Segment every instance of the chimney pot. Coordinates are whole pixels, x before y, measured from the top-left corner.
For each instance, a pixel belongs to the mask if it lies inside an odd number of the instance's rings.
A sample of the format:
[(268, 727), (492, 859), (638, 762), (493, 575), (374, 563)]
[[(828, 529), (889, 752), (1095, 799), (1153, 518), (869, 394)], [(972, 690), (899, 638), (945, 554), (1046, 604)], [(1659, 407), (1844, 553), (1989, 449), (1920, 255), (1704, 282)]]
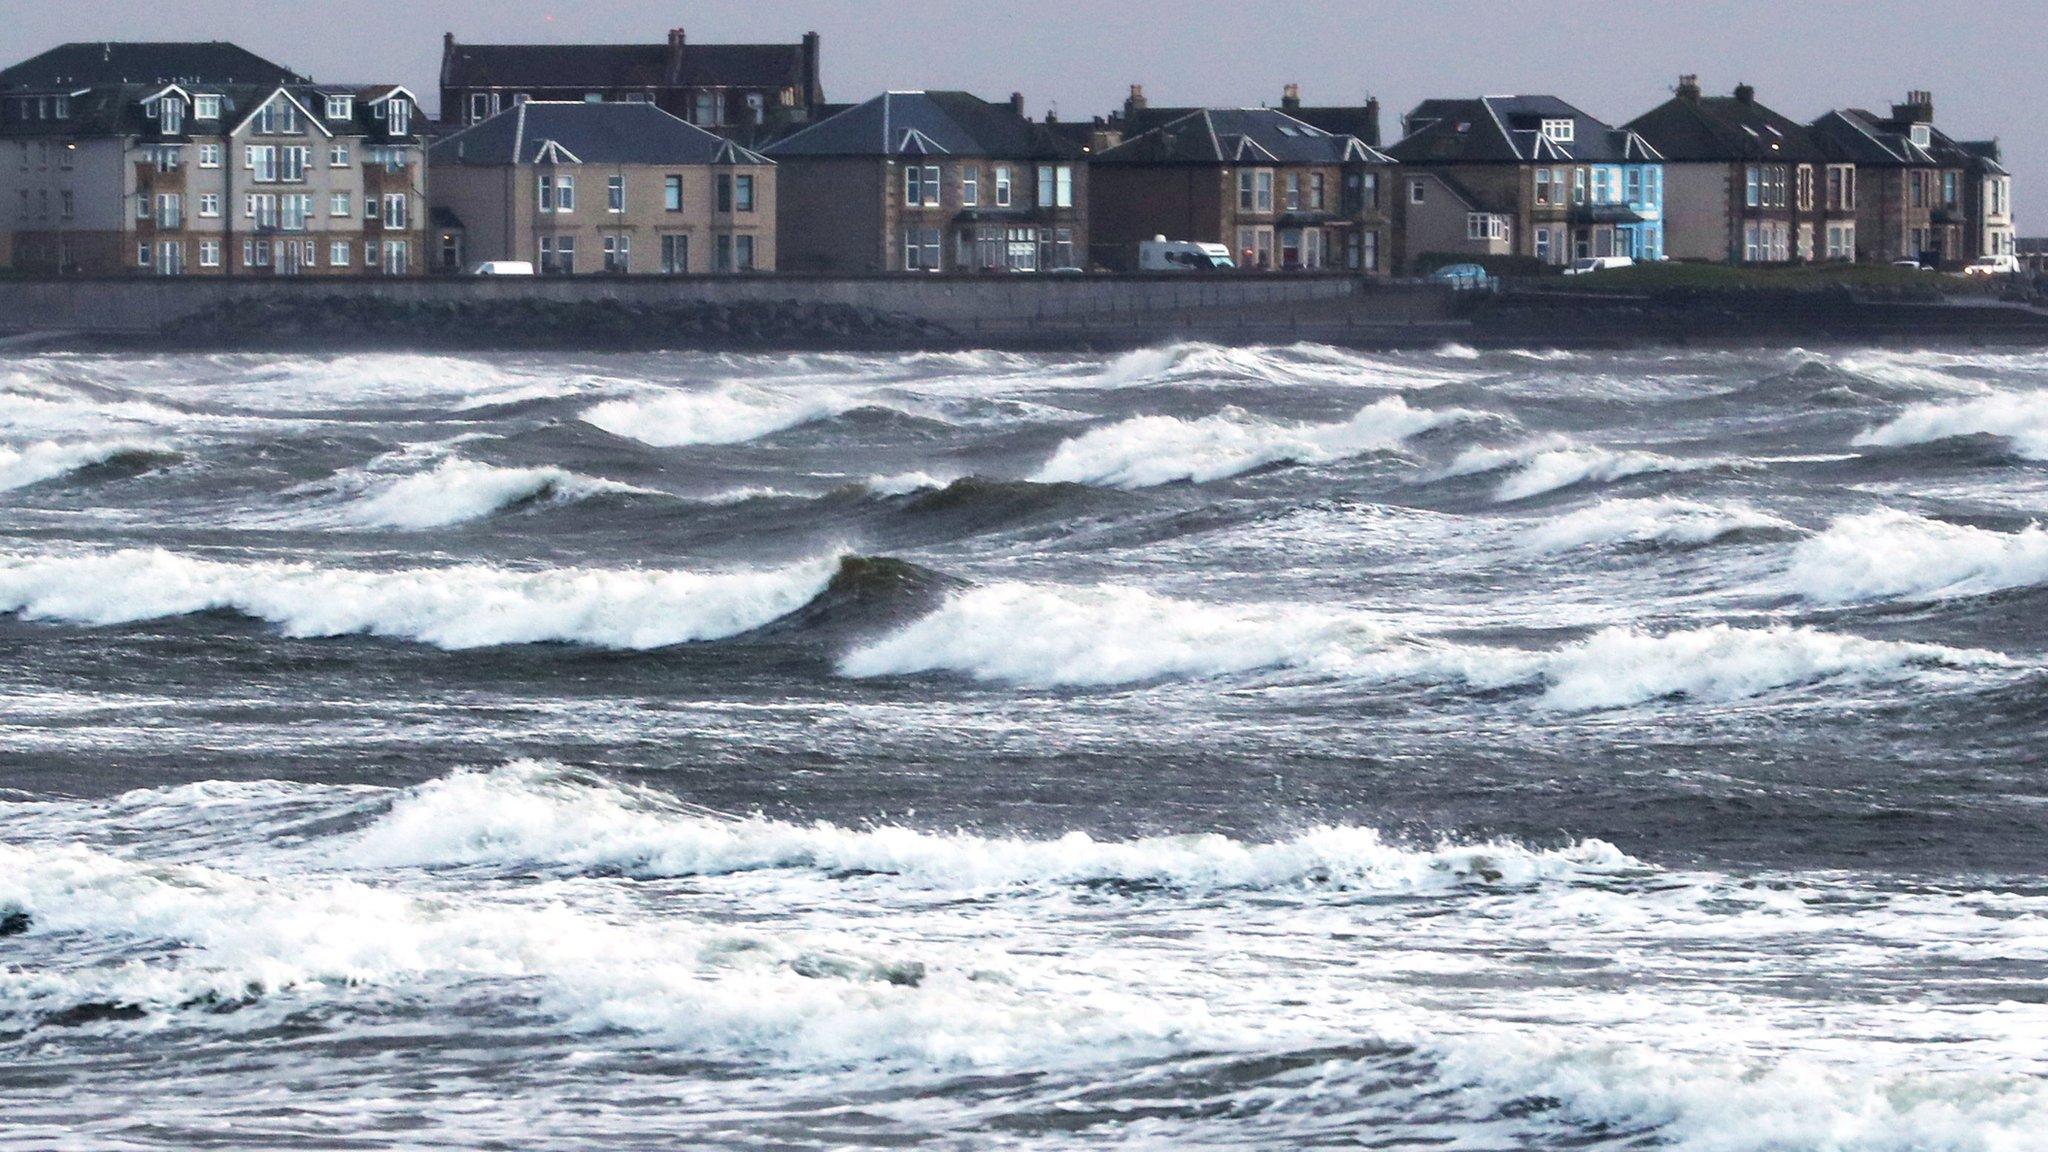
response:
[(1684, 74), (1679, 77), (1678, 85), (1676, 91), (1680, 99), (1692, 102), (1696, 102), (1701, 98), (1702, 92), (1697, 74)]
[(1025, 98), (1021, 92), (1012, 92), (1010, 99), (1010, 104), (1014, 113), (1020, 117), (1025, 116)]
[(1735, 100), (1745, 105), (1754, 103), (1756, 91), (1753, 86), (1746, 84), (1739, 84), (1734, 91)]
[(1290, 111), (1299, 109), (1301, 105), (1301, 89), (1299, 84), (1289, 83), (1283, 89), (1282, 107)]

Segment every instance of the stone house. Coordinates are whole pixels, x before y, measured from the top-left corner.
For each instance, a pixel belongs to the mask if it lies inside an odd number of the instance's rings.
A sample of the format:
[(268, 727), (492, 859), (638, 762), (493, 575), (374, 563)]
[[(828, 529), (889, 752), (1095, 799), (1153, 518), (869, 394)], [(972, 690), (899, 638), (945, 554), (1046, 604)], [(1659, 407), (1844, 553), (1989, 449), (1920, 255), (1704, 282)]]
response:
[[(1857, 245), (1860, 260), (1881, 263), (1916, 261), (1930, 267), (1959, 265), (1991, 245), (2006, 246), (2012, 234), (2009, 176), (1998, 163), (1996, 143), (1961, 144), (1936, 127), (1932, 92), (1913, 91), (1885, 117), (1859, 108), (1831, 111), (1814, 122), (1814, 131), (1837, 162), (1854, 163), (1858, 174)], [(1999, 181), (1995, 195), (1979, 195), (1986, 180)], [(1995, 208), (2002, 210), (1996, 225), (1985, 214)]]

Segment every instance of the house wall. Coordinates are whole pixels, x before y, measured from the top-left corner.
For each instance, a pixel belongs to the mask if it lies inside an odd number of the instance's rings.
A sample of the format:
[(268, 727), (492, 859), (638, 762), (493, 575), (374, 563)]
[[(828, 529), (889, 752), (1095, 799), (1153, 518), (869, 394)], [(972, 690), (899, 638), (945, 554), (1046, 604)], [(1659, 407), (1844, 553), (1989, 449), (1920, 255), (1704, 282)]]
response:
[(1730, 227), (1733, 208), (1730, 167), (1724, 162), (1691, 163), (1666, 163), (1665, 168), (1665, 249), (1668, 259), (1721, 263), (1729, 261), (1734, 251)]
[[(625, 238), (628, 274), (663, 273), (663, 236), (687, 236), (687, 273), (714, 272), (720, 236), (750, 235), (755, 239), (754, 271), (777, 269), (778, 170), (772, 166), (642, 165), (483, 166), (446, 162), (433, 166), (433, 205), (453, 211), (465, 226), (465, 262), (512, 260), (540, 263), (539, 238), (572, 239), (577, 273), (603, 271), (606, 237)], [(755, 206), (753, 212), (717, 212), (716, 181), (719, 175), (755, 178)], [(575, 178), (574, 211), (539, 213), (538, 181), (541, 176)], [(666, 184), (671, 175), (683, 179), (683, 209), (675, 213), (666, 209)], [(624, 181), (624, 210), (614, 213), (609, 208), (609, 180), (615, 176)]]
[(1139, 245), (1161, 234), (1172, 240), (1230, 244), (1224, 227), (1224, 177), (1220, 169), (1204, 165), (1157, 165), (1105, 164), (1091, 169), (1089, 222), (1094, 263), (1116, 270), (1129, 271), (1137, 268)]
[[(124, 269), (119, 256), (132, 207), (125, 197), (128, 182), (124, 179), (125, 142), (111, 137), (71, 141), (78, 147), (69, 150), (61, 140), (0, 140), (0, 234), (8, 237), (1, 265), (32, 272), (57, 272), (60, 248), (69, 271), (108, 274)], [(72, 192), (73, 214), (67, 219), (61, 210), (65, 191)]]
[(788, 157), (778, 163), (778, 209), (776, 217), (784, 270), (807, 272), (868, 273), (883, 271), (885, 198), (883, 180), (884, 164), (877, 158), (818, 158)]
[[(1403, 222), (1398, 257), (1401, 272), (1414, 273), (1418, 258), (1432, 254), (1453, 254), (1465, 256), (1501, 256), (1513, 254), (1515, 229), (1513, 220), (1506, 239), (1479, 241), (1468, 240), (1467, 217), (1473, 209), (1434, 172), (1411, 167), (1400, 168), (1394, 191), (1402, 203)], [(1424, 200), (1417, 204), (1411, 191), (1418, 180), (1424, 187)], [(1504, 196), (1512, 196), (1514, 192), (1502, 189)], [(1467, 175), (1462, 169), (1458, 174), (1461, 180)]]

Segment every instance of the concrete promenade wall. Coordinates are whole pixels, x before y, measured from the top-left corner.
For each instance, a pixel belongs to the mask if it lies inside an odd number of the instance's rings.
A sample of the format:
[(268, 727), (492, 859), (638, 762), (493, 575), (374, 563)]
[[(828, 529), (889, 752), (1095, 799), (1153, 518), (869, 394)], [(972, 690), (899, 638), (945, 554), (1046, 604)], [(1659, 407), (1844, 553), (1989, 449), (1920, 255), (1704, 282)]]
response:
[(1367, 285), (1345, 277), (1249, 278), (843, 278), (778, 276), (754, 278), (509, 278), (325, 280), (255, 279), (186, 279), (0, 280), (0, 331), (146, 336), (173, 331), (185, 318), (265, 301), (370, 297), (401, 304), (486, 304), (492, 301), (608, 301), (656, 307), (701, 304), (740, 306), (750, 303), (834, 304), (923, 319), (965, 335), (1017, 333), (1043, 329), (1081, 331), (1239, 324), (1260, 326), (1409, 325), (1442, 321), (1449, 315), (1445, 292), (1427, 289)]

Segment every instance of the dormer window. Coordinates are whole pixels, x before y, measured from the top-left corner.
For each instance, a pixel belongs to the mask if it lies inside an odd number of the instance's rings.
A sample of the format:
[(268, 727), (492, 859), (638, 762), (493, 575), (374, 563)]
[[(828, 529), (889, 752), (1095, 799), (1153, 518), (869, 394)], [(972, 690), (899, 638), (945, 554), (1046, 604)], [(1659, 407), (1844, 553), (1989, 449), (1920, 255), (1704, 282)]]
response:
[(59, 95), (54, 98), (53, 105), (54, 113), (53, 118), (59, 120), (69, 119), (69, 96)]
[(1917, 124), (1911, 127), (1911, 141), (1917, 147), (1924, 149), (1931, 146), (1931, 126), (1923, 124)]
[(166, 96), (159, 103), (158, 116), (161, 132), (165, 135), (176, 135), (182, 133), (185, 109), (183, 102)]
[(281, 94), (263, 106), (256, 117), (255, 133), (269, 135), (297, 135), (302, 131), (297, 104)]
[(222, 97), (218, 95), (199, 95), (194, 97), (194, 106), (193, 115), (195, 120), (204, 121), (216, 121), (220, 119), (222, 111)]
[(1575, 120), (1567, 119), (1546, 119), (1542, 121), (1541, 130), (1544, 137), (1556, 143), (1572, 143), (1575, 139)]
[(394, 97), (386, 102), (386, 127), (389, 135), (400, 136), (409, 134), (412, 109), (411, 102), (401, 97)]
[(325, 115), (328, 120), (347, 120), (353, 118), (353, 97), (344, 95), (340, 96), (329, 95), (326, 99)]

